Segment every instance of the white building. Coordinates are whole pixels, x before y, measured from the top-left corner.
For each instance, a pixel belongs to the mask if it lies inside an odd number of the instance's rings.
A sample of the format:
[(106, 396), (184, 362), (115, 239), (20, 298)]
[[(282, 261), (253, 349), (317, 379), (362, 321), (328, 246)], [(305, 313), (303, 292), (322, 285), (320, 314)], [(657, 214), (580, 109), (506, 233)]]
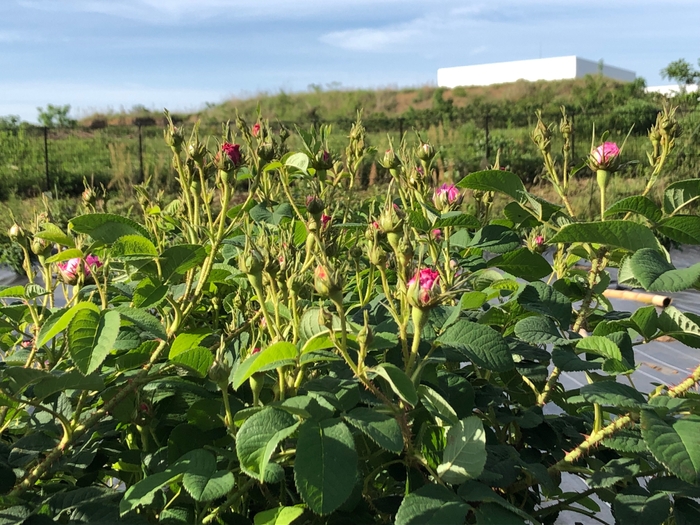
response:
[(602, 73), (603, 76), (618, 80), (630, 82), (635, 80), (636, 76), (635, 72), (607, 65), (603, 63), (601, 72), (599, 63), (574, 56), (559, 57), (465, 66), (438, 69), (437, 76), (437, 83), (439, 87), (452, 88), (458, 86), (480, 86), (512, 82), (522, 79), (529, 81), (546, 80), (555, 80), (581, 78), (588, 74), (594, 74)]
[(694, 93), (698, 91), (698, 85), (694, 84), (682, 86), (676, 85), (672, 85), (650, 86), (644, 89), (648, 93), (659, 93), (667, 97), (671, 97), (681, 93), (683, 90), (686, 93)]

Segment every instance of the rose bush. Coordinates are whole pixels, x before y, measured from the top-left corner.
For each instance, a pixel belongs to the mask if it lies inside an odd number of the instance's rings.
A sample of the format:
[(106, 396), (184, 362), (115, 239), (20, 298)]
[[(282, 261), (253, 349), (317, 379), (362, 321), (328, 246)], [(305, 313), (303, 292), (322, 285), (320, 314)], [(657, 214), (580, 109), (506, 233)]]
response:
[[(692, 391), (700, 378), (700, 366), (680, 384), (641, 393), (624, 381), (635, 369), (633, 347), (667, 336), (700, 348), (700, 317), (671, 308), (645, 306), (632, 313), (616, 311), (602, 295), (611, 279), (607, 267), (618, 267), (620, 283), (657, 292), (689, 289), (699, 285), (700, 265), (677, 270), (657, 237), (700, 245), (700, 218), (688, 209), (700, 196), (700, 178), (667, 186), (661, 206), (649, 198), (675, 142), (674, 112), (666, 111), (653, 127), (648, 184), (643, 194), (612, 204), (596, 222), (580, 222), (568, 198), (568, 182), (586, 163), (572, 157), (568, 140), (560, 156), (551, 152), (552, 127), (540, 122), (533, 136), (561, 202), (552, 204), (528, 193), (517, 175), (495, 167), (436, 188), (432, 180), (435, 146), (402, 144), (383, 155), (392, 180), (384, 198), (359, 199), (353, 181), (369, 151), (359, 119), (343, 156), (329, 152), (327, 127), (300, 133), (304, 151), (287, 152), (287, 132), (275, 133), (262, 118), (251, 127), (240, 119), (211, 151), (195, 129), (188, 140), (172, 123), (165, 131), (182, 193), (172, 202), (139, 186), (141, 220), (86, 209), (63, 231), (45, 215), (13, 237), (25, 255), (29, 284), (0, 289), (0, 436), (0, 522), (5, 523), (372, 523), (422, 524), (553, 523), (562, 510), (595, 515), (594, 495), (611, 504), (618, 523), (693, 523), (700, 513), (700, 398)], [(562, 473), (572, 473), (588, 482), (589, 489), (573, 494), (561, 490)], [(559, 380), (561, 372), (585, 372), (590, 384), (568, 391)], [(75, 268), (75, 283), (58, 278), (57, 266)], [(508, 201), (501, 216), (494, 216), (496, 195)], [(45, 242), (32, 266), (32, 239)]]

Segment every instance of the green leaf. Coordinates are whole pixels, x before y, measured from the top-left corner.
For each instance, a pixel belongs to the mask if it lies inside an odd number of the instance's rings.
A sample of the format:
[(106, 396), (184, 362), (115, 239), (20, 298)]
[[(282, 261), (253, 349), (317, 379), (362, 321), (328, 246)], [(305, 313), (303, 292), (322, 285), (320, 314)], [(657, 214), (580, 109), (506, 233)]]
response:
[(646, 404), (646, 400), (643, 395), (632, 387), (613, 381), (605, 380), (607, 381), (600, 381), (581, 387), (580, 394), (587, 402), (599, 404), (605, 406), (628, 408), (638, 408)]
[(700, 244), (700, 216), (692, 215), (677, 215), (663, 220), (657, 225), (657, 230), (664, 235), (678, 242), (686, 244), (696, 245)]
[(301, 172), (306, 173), (309, 167), (309, 158), (307, 154), (302, 152), (298, 152), (291, 155), (285, 160), (285, 166), (292, 167)]
[(596, 354), (608, 359), (614, 359), (620, 361), (623, 359), (620, 349), (614, 342), (607, 338), (602, 336), (591, 335), (591, 336), (579, 339), (576, 344), (576, 349)]
[(600, 469), (594, 472), (588, 482), (589, 486), (593, 488), (609, 488), (623, 480), (635, 478), (641, 470), (641, 467), (638, 458), (618, 458), (612, 460), (607, 463)]
[(455, 411), (449, 403), (439, 394), (427, 385), (420, 385), (418, 388), (418, 394), (423, 404), (435, 419), (438, 424), (447, 426), (459, 424), (459, 419)]
[(486, 443), (486, 437), (481, 420), (476, 416), (471, 416), (460, 421), (457, 425), (450, 427), (446, 437), (447, 443), (443, 455), (443, 461), (437, 468), (437, 472), (441, 479), (447, 483), (454, 484), (460, 484), (469, 479), (477, 478), (483, 471), (487, 456), (485, 447)]
[(146, 238), (150, 238), (148, 231), (141, 225), (130, 219), (119, 215), (104, 213), (97, 213), (93, 214), (86, 214), (73, 218), (69, 223), (69, 228), (78, 233), (87, 234), (95, 240), (108, 244), (114, 243), (117, 239), (126, 235), (138, 235)]
[(241, 468), (246, 474), (263, 482), (270, 459), (280, 442), (290, 436), (300, 424), (289, 412), (273, 407), (267, 407), (254, 414), (243, 423), (236, 437), (236, 450)]
[(372, 370), (387, 381), (393, 391), (404, 401), (414, 407), (418, 405), (418, 396), (412, 381), (405, 373), (405, 372), (394, 365), (390, 363), (381, 363)]
[(695, 525), (700, 523), (700, 505), (697, 501), (685, 498), (674, 497), (674, 507), (673, 516), (675, 520), (675, 525)]
[(683, 343), (694, 348), (700, 348), (700, 319), (689, 313), (683, 313), (673, 306), (667, 306), (661, 313), (658, 318), (658, 325), (663, 334), (669, 335)]
[[(476, 525), (526, 525), (526, 521), (524, 519), (513, 512), (495, 503), (485, 503), (475, 508)], [(529, 521), (531, 518), (527, 517)]]
[(533, 316), (522, 319), (515, 324), (514, 331), (516, 336), (525, 342), (536, 344), (544, 344), (567, 345), (571, 342), (563, 337), (552, 319), (545, 317), (537, 316)]
[(577, 356), (575, 352), (567, 348), (555, 347), (552, 352), (552, 363), (563, 372), (572, 372), (593, 370), (602, 368), (599, 363), (586, 361)]
[[(524, 511), (510, 503), (502, 497), (497, 494), (492, 488), (478, 481), (469, 480), (459, 486), (458, 495), (464, 500), (468, 502), (482, 502), (495, 504), (519, 516), (524, 519), (529, 520), (538, 525), (540, 524)], [(546, 468), (544, 470), (546, 474)]]
[(605, 211), (605, 218), (618, 214), (632, 212), (640, 215), (646, 218), (653, 223), (657, 222), (662, 218), (663, 214), (660, 208), (650, 199), (644, 196), (632, 196), (623, 199), (614, 204)]
[(235, 483), (235, 479), (232, 473), (227, 470), (221, 470), (208, 474), (189, 471), (183, 475), (183, 486), (195, 501), (211, 501), (223, 497), (234, 488)]
[(498, 192), (508, 195), (516, 201), (523, 203), (528, 202), (526, 189), (520, 178), (515, 174), (511, 172), (502, 170), (486, 170), (469, 174), (458, 183), (457, 187), (462, 188), (466, 188), (474, 190)]
[(125, 306), (119, 306), (113, 309), (113, 310), (118, 312), (122, 318), (128, 321), (143, 331), (151, 334), (157, 338), (165, 340), (167, 336), (165, 329), (160, 321), (155, 317), (143, 309), (133, 308)]
[(69, 352), (76, 366), (83, 375), (88, 375), (98, 369), (113, 347), (120, 329), (120, 316), (117, 311), (111, 310), (99, 313), (91, 309), (81, 309), (74, 315), (67, 328), (66, 335)]
[(205, 248), (199, 245), (189, 244), (182, 244), (173, 246), (164, 250), (160, 256), (161, 274), (163, 280), (167, 282), (174, 276), (179, 276), (183, 275), (189, 270), (199, 265), (203, 262), (207, 255)]
[(700, 278), (700, 263), (684, 269), (675, 269), (673, 265), (667, 261), (664, 255), (657, 250), (647, 249), (641, 249), (629, 258), (630, 268), (635, 278), (645, 290), (656, 292), (672, 292), (683, 291), (693, 287)]
[(528, 248), (523, 247), (506, 253), (496, 257), (488, 261), (488, 266), (492, 267), (496, 267), (517, 277), (531, 281), (535, 281), (547, 276), (553, 271), (548, 262), (539, 254), (531, 252)]
[(669, 517), (671, 508), (669, 498), (667, 494), (661, 493), (648, 497), (643, 495), (621, 493), (616, 495), (613, 505), (614, 514), (619, 525), (661, 525)]
[(630, 319), (635, 326), (635, 330), (639, 332), (645, 339), (649, 340), (655, 335), (658, 330), (658, 317), (655, 306), (652, 305), (640, 308), (632, 315)]
[(121, 517), (140, 506), (147, 506), (153, 503), (155, 495), (162, 487), (170, 483), (187, 472), (197, 476), (204, 476), (216, 469), (216, 463), (211, 453), (202, 449), (196, 449), (188, 452), (181, 456), (173, 465), (158, 473), (150, 475), (128, 488), (119, 504), (119, 510)]
[(289, 360), (293, 360), (297, 358), (298, 352), (296, 346), (288, 342), (282, 341), (273, 344), (261, 351), (249, 357), (239, 365), (233, 376), (232, 385), (235, 391), (251, 376), (264, 368), (268, 369), (289, 364)]
[(171, 359), (170, 357), (171, 362), (184, 366), (196, 372), (199, 377), (205, 377), (214, 360), (214, 355), (208, 348), (196, 347), (179, 353)]
[(322, 421), (311, 419), (306, 421), (300, 426), (294, 468), (296, 486), (303, 500), (314, 513), (321, 515), (327, 515), (334, 511), (348, 499), (357, 481), (357, 464), (358, 458), (352, 435), (346, 425), (338, 419), (329, 419)]
[(515, 367), (511, 353), (506, 342), (500, 333), (488, 326), (475, 323), (462, 319), (446, 329), (444, 333), (438, 337), (438, 341), (442, 344), (456, 348), (461, 351), (473, 362), (479, 366), (497, 372), (503, 372), (511, 370)]
[(71, 371), (58, 375), (53, 375), (40, 381), (34, 388), (34, 396), (38, 399), (42, 399), (55, 393), (67, 390), (75, 390), (98, 391), (104, 390), (104, 383), (101, 377), (95, 374), (84, 376), (80, 373), (76, 371)]
[(18, 299), (24, 298), (25, 294), (25, 286), (21, 285), (16, 285), (18, 286), (2, 287), (0, 290), (0, 298), (20, 298)]
[(148, 239), (140, 235), (125, 235), (120, 237), (114, 242), (110, 251), (110, 255), (116, 258), (153, 258), (158, 256), (157, 250), (154, 244)]
[(506, 253), (515, 250), (521, 246), (522, 242), (518, 234), (505, 226), (495, 225), (488, 225), (476, 232), (469, 244), (470, 247), (480, 248), (495, 253)]
[(42, 370), (30, 368), (25, 368), (22, 366), (11, 366), (4, 369), (3, 380), (3, 384), (7, 378), (8, 379), (7, 383), (11, 392), (15, 394), (19, 394), (26, 388), (31, 385), (35, 384), (42, 380), (47, 379), (51, 377), (49, 373)]
[(94, 303), (88, 302), (80, 302), (69, 309), (62, 309), (55, 312), (44, 322), (39, 332), (37, 346), (42, 347), (48, 342), (61, 332), (66, 329), (73, 318), (80, 310), (89, 309), (99, 314), (99, 309)]
[(68, 235), (59, 227), (51, 223), (45, 223), (41, 225), (42, 230), (34, 234), (34, 237), (40, 238), (63, 246), (74, 247), (74, 242), (72, 237)]
[(677, 419), (670, 422), (663, 419), (652, 409), (643, 409), (641, 415), (641, 426), (642, 436), (649, 449), (657, 460), (664, 464), (674, 475), (687, 482), (695, 485), (700, 484), (700, 440), (698, 440), (698, 430), (700, 426), (700, 416), (692, 415)]
[(604, 245), (610, 248), (618, 248), (635, 251), (645, 248), (658, 249), (659, 244), (651, 230), (644, 225), (630, 221), (614, 220), (612, 221), (583, 223), (574, 223), (566, 225), (553, 237), (549, 240), (550, 244), (561, 243), (594, 243)]
[(467, 514), (471, 507), (448, 488), (441, 485), (429, 483), (410, 493), (403, 500), (396, 515), (395, 525), (463, 525)]
[(47, 258), (45, 262), (49, 264), (66, 261), (75, 258), (83, 258), (84, 256), (82, 250), (75, 248), (71, 248), (59, 252), (52, 256)]
[(179, 333), (171, 345), (169, 353), (169, 359), (172, 359), (179, 354), (191, 349), (198, 347), (203, 340), (211, 334), (211, 330), (204, 328), (197, 329), (194, 329), (188, 332)]
[(134, 290), (132, 301), (133, 306), (137, 308), (151, 308), (160, 304), (165, 298), (168, 292), (168, 287), (160, 283), (156, 280), (150, 277), (146, 277), (140, 282)]
[(353, 426), (360, 430), (379, 446), (391, 452), (398, 454), (402, 452), (404, 446), (402, 434), (397, 420), (389, 415), (381, 413), (374, 409), (362, 407), (357, 407), (345, 415), (344, 419)]
[(473, 229), (477, 229), (481, 227), (480, 222), (472, 215), (458, 211), (452, 211), (443, 214), (433, 223), (432, 228), (457, 227), (463, 227)]
[(296, 506), (292, 507), (279, 507), (270, 509), (257, 513), (254, 518), (254, 525), (289, 525), (303, 515), (305, 509), (301, 506)]
[(462, 296), (459, 303), (461, 310), (469, 310), (481, 308), (486, 301), (487, 301), (488, 297), (485, 293), (478, 291), (472, 291), (468, 292), (465, 292)]
[(525, 310), (546, 315), (558, 321), (560, 325), (563, 329), (568, 329), (571, 323), (572, 309), (570, 299), (565, 295), (554, 288), (541, 281), (536, 281), (527, 285), (517, 297), (517, 301)]
[(700, 198), (700, 179), (688, 179), (675, 182), (667, 186), (664, 193), (664, 201), (663, 205), (665, 213), (669, 215), (673, 214), (678, 211), (683, 207)]

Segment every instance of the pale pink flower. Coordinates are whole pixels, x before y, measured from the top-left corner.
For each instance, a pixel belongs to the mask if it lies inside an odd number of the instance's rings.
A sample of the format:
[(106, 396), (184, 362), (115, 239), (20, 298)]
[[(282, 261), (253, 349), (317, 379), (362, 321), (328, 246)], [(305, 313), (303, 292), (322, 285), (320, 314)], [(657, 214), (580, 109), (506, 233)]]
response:
[(617, 166), (619, 162), (620, 150), (616, 143), (612, 142), (606, 142), (592, 150), (589, 159), (589, 166), (594, 170), (614, 170)]
[(453, 184), (443, 184), (436, 189), (433, 195), (433, 202), (438, 210), (443, 212), (451, 210), (461, 204), (462, 196), (459, 189)]
[(97, 256), (91, 254), (86, 257), (84, 261), (80, 258), (73, 258), (56, 264), (63, 280), (68, 284), (76, 284), (81, 265), (85, 276), (90, 276), (93, 271), (102, 266), (101, 262)]

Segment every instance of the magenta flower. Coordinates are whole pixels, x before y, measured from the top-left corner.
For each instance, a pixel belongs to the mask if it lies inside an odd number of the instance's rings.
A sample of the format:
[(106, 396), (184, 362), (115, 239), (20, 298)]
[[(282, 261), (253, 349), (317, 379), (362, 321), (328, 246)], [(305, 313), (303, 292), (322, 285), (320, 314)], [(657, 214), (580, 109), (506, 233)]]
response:
[(453, 184), (443, 184), (438, 188), (436, 189), (433, 195), (433, 202), (439, 211), (444, 212), (452, 210), (461, 204), (462, 200), (462, 196), (459, 189)]
[(619, 162), (619, 156), (621, 151), (615, 142), (606, 142), (592, 150), (589, 159), (589, 165), (592, 170), (604, 170), (613, 171), (617, 166)]
[(254, 355), (260, 352), (262, 348), (256, 347), (251, 351), (251, 354), (249, 355)]
[(91, 254), (86, 257), (84, 261), (80, 258), (74, 258), (61, 262), (57, 263), (58, 269), (63, 281), (67, 284), (73, 285), (77, 283), (79, 273), (82, 265), (82, 268), (85, 276), (88, 277), (98, 268), (103, 265), (97, 256)]
[(535, 239), (535, 243), (537, 246), (541, 246), (544, 242), (544, 237), (541, 235), (537, 235)]
[(408, 299), (411, 304), (420, 308), (424, 308), (432, 305), (437, 295), (437, 286), (439, 283), (439, 274), (436, 270), (429, 268), (425, 268), (418, 271), (408, 282)]
[(240, 145), (226, 142), (221, 145), (221, 150), (227, 155), (234, 167), (240, 166), (242, 162), (242, 154), (240, 150)]
[(434, 240), (438, 241), (438, 242), (442, 240), (442, 234), (440, 229), (433, 229), (431, 232), (431, 234)]
[(325, 214), (322, 214), (321, 219), (321, 229), (323, 230), (327, 228), (330, 223), (332, 219), (332, 217)]

